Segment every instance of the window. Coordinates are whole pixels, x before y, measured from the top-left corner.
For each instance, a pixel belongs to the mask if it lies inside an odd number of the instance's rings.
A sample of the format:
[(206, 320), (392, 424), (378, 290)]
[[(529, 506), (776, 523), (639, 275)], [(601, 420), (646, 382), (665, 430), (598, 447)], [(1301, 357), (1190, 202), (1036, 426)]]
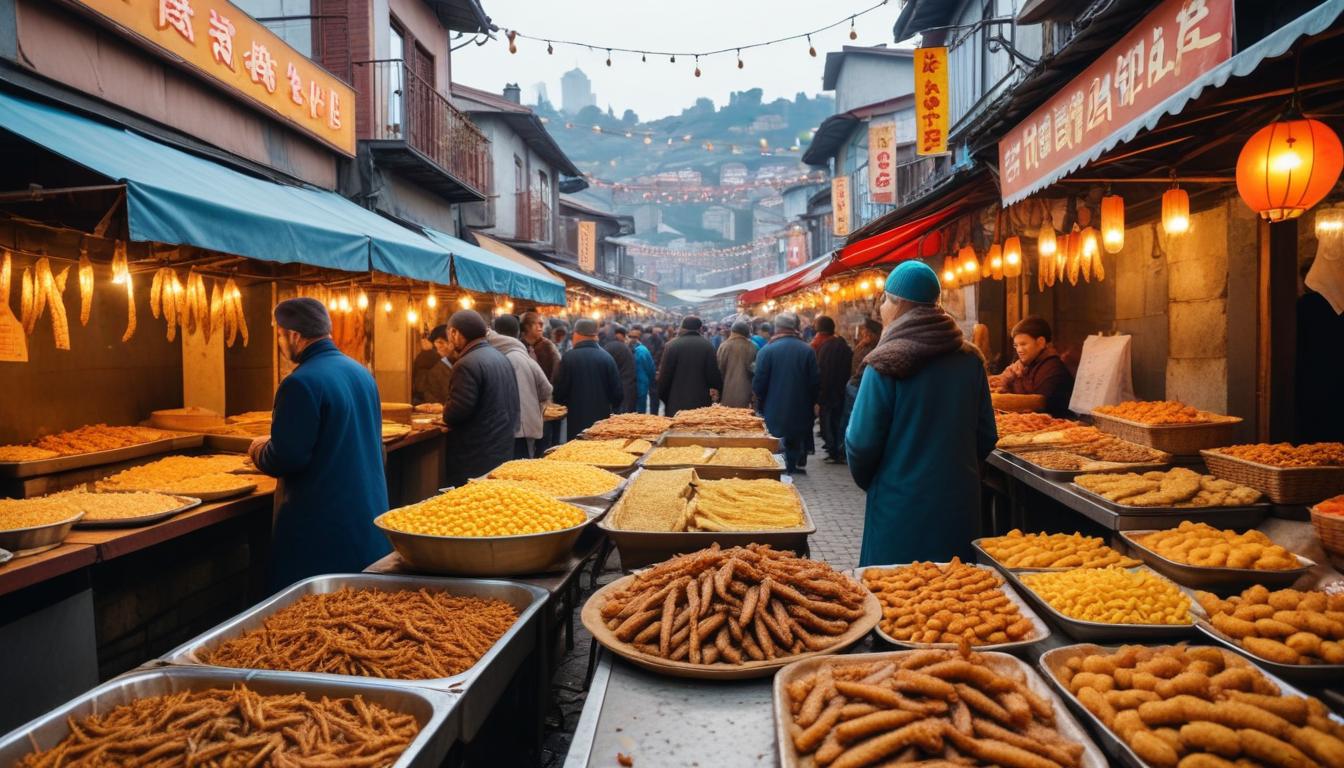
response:
[(253, 18), (261, 21), (270, 30), (306, 57), (313, 58), (314, 40), (313, 0), (235, 0), (235, 4)]
[[(387, 71), (388, 82), (385, 89), (387, 101), (387, 121), (389, 126), (393, 128), (394, 135), (400, 134), (403, 117), (402, 101), (406, 86), (404, 74), (400, 66), (394, 63)], [(394, 20), (389, 26), (389, 51), (388, 58), (394, 62), (405, 59), (405, 33)]]

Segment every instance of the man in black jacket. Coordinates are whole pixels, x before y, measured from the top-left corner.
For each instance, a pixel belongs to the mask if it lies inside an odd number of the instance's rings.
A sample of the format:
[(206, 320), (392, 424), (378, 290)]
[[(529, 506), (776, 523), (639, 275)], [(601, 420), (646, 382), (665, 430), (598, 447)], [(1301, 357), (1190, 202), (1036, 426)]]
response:
[(844, 443), (847, 424), (844, 419), (845, 388), (851, 374), (852, 351), (846, 340), (835, 333), (836, 325), (832, 317), (821, 315), (816, 318), (814, 325), (817, 333), (812, 342), (818, 359), (819, 371), (818, 413), (826, 458), (825, 463), (844, 463)]
[(613, 323), (609, 328), (611, 338), (601, 346), (611, 355), (617, 366), (618, 376), (623, 390), (623, 398), (616, 412), (620, 413), (633, 412), (635, 408), (635, 401), (637, 390), (637, 379), (634, 355), (628, 344), (626, 330), (622, 325)]
[(513, 457), (514, 439), (520, 420), (519, 397), (514, 369), (506, 357), (486, 342), (486, 322), (481, 315), (471, 310), (460, 310), (449, 319), (448, 339), (457, 356), (442, 421), (451, 429), (446, 436), (447, 484), (458, 487), (470, 479), (484, 475)]
[(573, 333), (574, 346), (562, 356), (552, 395), (553, 402), (568, 406), (566, 426), (568, 439), (573, 439), (595, 422), (611, 415), (612, 409), (620, 406), (624, 396), (616, 365), (611, 355), (598, 346), (596, 341), (597, 329), (595, 321), (584, 317), (574, 323)]
[(712, 342), (699, 334), (703, 324), (699, 317), (688, 316), (683, 319), (679, 336), (666, 344), (657, 376), (657, 388), (667, 416), (673, 416), (680, 410), (708, 406), (713, 402), (722, 386), (722, 377)]
[(641, 338), (641, 342), (649, 349), (655, 365), (655, 382), (649, 389), (649, 413), (657, 415), (660, 409), (660, 402), (656, 380), (656, 370), (661, 367), (662, 354), (666, 344), (666, 340), (664, 336), (664, 327), (660, 324), (651, 325), (649, 332)]

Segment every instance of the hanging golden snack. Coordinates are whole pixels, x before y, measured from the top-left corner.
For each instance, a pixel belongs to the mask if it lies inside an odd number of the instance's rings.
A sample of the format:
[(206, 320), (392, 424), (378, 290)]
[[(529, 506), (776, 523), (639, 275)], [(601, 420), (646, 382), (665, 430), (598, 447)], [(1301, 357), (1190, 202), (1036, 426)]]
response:
[(94, 286), (94, 275), (93, 268), (87, 254), (87, 249), (81, 249), (80, 259), (78, 269), (78, 276), (81, 302), (80, 317), (81, 324), (86, 326), (90, 318)]
[(164, 279), (167, 268), (161, 268), (155, 272), (152, 279), (150, 291), (150, 308), (151, 314), (154, 319), (159, 319), (161, 315), (162, 293), (164, 286)]
[(195, 334), (196, 330), (197, 311), (196, 306), (196, 294), (197, 286), (194, 271), (189, 271), (186, 282), (185, 316), (180, 318), (180, 322), (184, 322), (183, 329), (185, 335)]
[(225, 303), (220, 282), (216, 280), (211, 294), (209, 322), (206, 326), (206, 340), (209, 341), (211, 333), (222, 333), (224, 326), (224, 317)]
[(173, 291), (174, 310), (177, 328), (185, 330), (187, 312), (186, 291), (181, 281), (175, 272), (172, 277)]
[(3, 249), (3, 255), (0, 259), (0, 300), (7, 306), (11, 283), (12, 264), (11, 255), (8, 249)]
[(134, 335), (136, 328), (136, 315), (133, 285), (133, 280), (128, 271), (125, 280), (128, 310), (128, 323), (127, 328), (122, 338), (123, 343), (128, 342)]
[(47, 302), (50, 309), (53, 334), (56, 350), (70, 350), (70, 343), (68, 317), (63, 302), (63, 292), (69, 275), (69, 267), (66, 267), (51, 283), (48, 293)]
[(162, 311), (166, 324), (166, 337), (169, 342), (175, 341), (179, 320), (179, 300), (178, 295), (180, 284), (172, 270), (166, 268), (163, 270), (161, 305)]
[(34, 303), (32, 315), (30, 319), (31, 327), (27, 328), (27, 332), (31, 334), (35, 328), (37, 323), (45, 313), (47, 300), (53, 285), (53, 279), (50, 269), (49, 259), (42, 257), (35, 263), (33, 293)]
[(33, 292), (33, 279), (30, 269), (25, 267), (21, 280), (21, 323), (26, 334), (31, 333), (31, 324), (34, 301)]

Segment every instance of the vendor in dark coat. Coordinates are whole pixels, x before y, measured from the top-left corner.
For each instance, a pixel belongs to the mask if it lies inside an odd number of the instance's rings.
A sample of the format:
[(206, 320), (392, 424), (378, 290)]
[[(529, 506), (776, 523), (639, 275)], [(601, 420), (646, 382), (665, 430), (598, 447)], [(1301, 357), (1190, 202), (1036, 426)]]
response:
[(459, 487), (471, 479), (485, 475), (499, 465), (513, 458), (515, 433), (520, 421), (519, 396), (514, 369), (505, 356), (489, 344), (486, 338), (487, 327), (484, 318), (474, 310), (460, 310), (451, 317), (448, 324), (448, 342), (457, 356), (442, 421), (449, 429), (446, 439), (446, 484)]
[(817, 354), (820, 373), (818, 400), (818, 413), (827, 463), (844, 463), (845, 407), (845, 388), (851, 374), (852, 351), (847, 341), (836, 333), (835, 319), (822, 314), (814, 320), (817, 333), (810, 344)]
[(624, 394), (616, 364), (611, 355), (598, 346), (596, 341), (597, 329), (595, 321), (583, 317), (575, 322), (573, 332), (574, 346), (562, 356), (552, 395), (553, 401), (568, 408), (566, 426), (568, 439), (573, 439), (598, 420), (606, 418), (623, 402)]
[(602, 348), (610, 354), (617, 365), (618, 377), (622, 386), (623, 396), (622, 400), (616, 412), (625, 413), (634, 411), (637, 392), (637, 374), (634, 354), (628, 344), (626, 329), (617, 323), (610, 326), (611, 339), (602, 344)]
[(714, 396), (724, 386), (713, 344), (699, 333), (703, 323), (698, 317), (688, 316), (683, 319), (679, 336), (666, 344), (656, 380), (659, 397), (663, 402), (665, 415), (674, 416), (678, 411), (712, 405)]
[(1045, 410), (1055, 417), (1067, 417), (1075, 380), (1052, 344), (1052, 333), (1049, 324), (1040, 316), (1028, 316), (1017, 323), (1010, 333), (1019, 359), (1007, 367), (991, 384), (994, 390), (1014, 394), (1033, 394), (1043, 396), (1046, 402)]
[(805, 441), (812, 428), (819, 386), (819, 368), (816, 356), (810, 346), (798, 336), (798, 316), (790, 311), (775, 316), (774, 335), (756, 357), (756, 368), (752, 383), (753, 389), (770, 433), (783, 439), (787, 471), (791, 474), (805, 473)]
[(381, 404), (373, 377), (363, 366), (340, 352), (331, 339), (331, 321), (325, 307), (315, 299), (303, 297), (281, 301), (274, 310), (279, 348), (297, 366), (281, 383), (275, 395), (271, 435), (254, 439), (247, 452), (258, 469), (280, 480), (268, 575), (269, 586), (273, 591), (317, 574), (361, 571), (390, 550), (387, 540), (371, 521), (389, 509), (381, 437)]

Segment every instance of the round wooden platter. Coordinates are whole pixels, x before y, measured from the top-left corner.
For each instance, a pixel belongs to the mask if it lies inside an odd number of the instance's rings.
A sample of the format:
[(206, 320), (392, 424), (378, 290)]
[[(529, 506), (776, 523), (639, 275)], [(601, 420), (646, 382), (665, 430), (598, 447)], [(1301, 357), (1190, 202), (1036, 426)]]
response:
[(674, 677), (701, 679), (735, 680), (770, 676), (777, 670), (797, 661), (841, 652), (868, 634), (878, 623), (882, 614), (881, 604), (873, 594), (865, 589), (864, 615), (850, 625), (848, 631), (836, 637), (836, 643), (827, 649), (780, 657), (772, 660), (750, 661), (740, 664), (718, 663), (708, 665), (669, 660), (637, 651), (629, 644), (618, 640), (601, 617), (601, 609), (609, 595), (627, 586), (636, 577), (630, 574), (607, 585), (593, 594), (584, 605), (581, 614), (583, 624), (597, 641), (609, 650), (639, 666), (656, 673)]

